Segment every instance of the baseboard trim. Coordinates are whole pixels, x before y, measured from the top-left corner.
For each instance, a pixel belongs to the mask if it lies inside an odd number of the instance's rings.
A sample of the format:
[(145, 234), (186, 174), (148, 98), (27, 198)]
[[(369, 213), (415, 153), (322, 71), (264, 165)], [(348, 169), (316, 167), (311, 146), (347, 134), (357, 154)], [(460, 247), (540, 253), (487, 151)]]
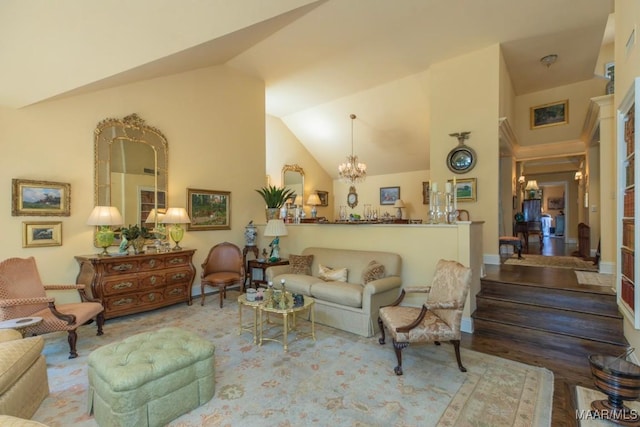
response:
[(483, 263), (486, 264), (496, 265), (500, 265), (501, 263), (500, 255), (492, 254), (483, 254)]
[(473, 319), (469, 317), (463, 317), (461, 320), (461, 331), (467, 333), (473, 333), (474, 331)]
[(599, 266), (599, 272), (605, 274), (616, 274), (616, 264), (611, 262), (604, 262), (600, 261)]

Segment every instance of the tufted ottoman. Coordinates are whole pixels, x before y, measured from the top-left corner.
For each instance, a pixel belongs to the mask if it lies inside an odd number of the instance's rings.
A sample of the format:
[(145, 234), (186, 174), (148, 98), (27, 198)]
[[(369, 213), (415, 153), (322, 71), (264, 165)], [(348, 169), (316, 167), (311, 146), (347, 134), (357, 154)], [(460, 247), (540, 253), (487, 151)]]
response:
[(89, 356), (89, 413), (94, 412), (97, 423), (101, 426), (160, 426), (205, 403), (213, 397), (215, 388), (214, 367), (214, 345), (191, 332), (176, 328), (165, 328), (156, 331), (134, 335), (119, 342), (106, 345), (92, 352)]

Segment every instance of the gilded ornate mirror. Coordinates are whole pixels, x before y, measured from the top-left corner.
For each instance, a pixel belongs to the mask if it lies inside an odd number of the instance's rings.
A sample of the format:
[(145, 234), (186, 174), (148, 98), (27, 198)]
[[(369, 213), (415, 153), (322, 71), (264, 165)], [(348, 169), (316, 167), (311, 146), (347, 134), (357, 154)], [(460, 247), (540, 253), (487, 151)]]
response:
[(305, 204), (304, 191), (304, 171), (299, 165), (295, 164), (288, 164), (283, 167), (282, 172), (282, 183), (283, 187), (287, 187), (295, 191), (296, 196), (300, 196), (302, 201), (301, 204)]
[[(134, 224), (143, 225), (153, 209), (166, 209), (167, 197), (168, 167), (167, 140), (160, 130), (146, 125), (145, 121), (136, 114), (132, 114), (121, 119), (108, 118), (99, 123), (95, 130), (94, 148), (95, 152), (95, 204), (118, 207), (126, 225)], [(157, 226), (157, 218), (153, 225), (147, 224), (149, 228)]]

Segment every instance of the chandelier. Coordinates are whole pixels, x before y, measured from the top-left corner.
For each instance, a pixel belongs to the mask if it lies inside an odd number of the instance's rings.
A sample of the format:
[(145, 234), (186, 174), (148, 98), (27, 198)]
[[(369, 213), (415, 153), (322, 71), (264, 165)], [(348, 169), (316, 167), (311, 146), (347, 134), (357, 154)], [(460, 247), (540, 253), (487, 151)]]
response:
[(365, 163), (360, 163), (357, 156), (353, 154), (353, 122), (356, 118), (356, 114), (350, 114), (351, 121), (351, 155), (347, 156), (347, 161), (338, 165), (339, 177), (343, 182), (352, 183), (356, 183), (364, 181), (366, 177), (366, 169), (367, 167)]

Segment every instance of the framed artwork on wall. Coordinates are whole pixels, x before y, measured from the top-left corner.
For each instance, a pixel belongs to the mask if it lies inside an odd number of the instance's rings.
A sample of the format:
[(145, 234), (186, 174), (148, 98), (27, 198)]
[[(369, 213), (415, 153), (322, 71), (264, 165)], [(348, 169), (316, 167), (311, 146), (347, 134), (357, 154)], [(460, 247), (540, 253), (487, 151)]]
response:
[(12, 216), (70, 216), (70, 184), (46, 181), (41, 181), (17, 179), (12, 179)]
[(380, 187), (380, 205), (393, 205), (396, 200), (400, 198), (400, 187)]
[(226, 230), (231, 229), (230, 222), (230, 199), (231, 193), (227, 191), (220, 191), (187, 188), (187, 212), (192, 221), (187, 226), (187, 230), (193, 231), (216, 230)]
[(422, 190), (423, 204), (429, 204), (430, 200), (429, 202), (430, 197), (429, 196), (430, 186), (429, 182), (422, 182)]
[[(457, 202), (469, 202), (476, 201), (477, 197), (477, 178), (466, 178), (464, 179), (457, 179), (456, 182), (454, 191), (456, 192)], [(453, 183), (453, 180), (448, 180), (449, 183)]]
[(328, 206), (328, 192), (326, 191), (316, 191), (321, 203), (319, 206), (324, 206), (324, 207)]
[(62, 245), (62, 222), (23, 222), (23, 247), (28, 248), (37, 247), (60, 246)]
[(569, 107), (568, 100), (564, 100), (532, 107), (530, 109), (530, 129), (536, 129), (543, 128), (552, 126), (568, 124), (569, 120)]

